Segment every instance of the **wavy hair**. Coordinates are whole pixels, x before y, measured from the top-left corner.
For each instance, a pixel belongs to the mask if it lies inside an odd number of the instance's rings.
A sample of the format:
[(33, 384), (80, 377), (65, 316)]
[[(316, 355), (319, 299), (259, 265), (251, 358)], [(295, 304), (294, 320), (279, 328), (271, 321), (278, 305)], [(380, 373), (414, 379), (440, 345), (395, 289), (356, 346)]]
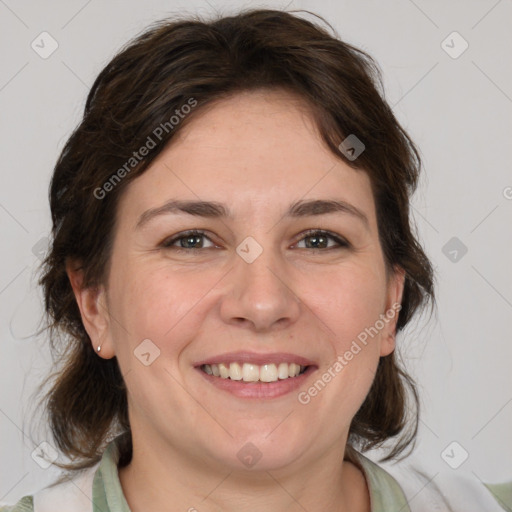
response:
[[(380, 72), (370, 55), (342, 41), (323, 19), (329, 30), (292, 12), (273, 10), (246, 10), (235, 15), (206, 20), (196, 17), (165, 19), (153, 24), (119, 51), (100, 73), (89, 92), (82, 119), (65, 144), (54, 169), (49, 194), (53, 226), (49, 252), (40, 273), (51, 346), (58, 369), (48, 380), (50, 386), (43, 400), (56, 445), (73, 463), (60, 465), (71, 470), (94, 466), (111, 436), (123, 433), (121, 466), (131, 459), (131, 437), (125, 385), (116, 358), (105, 360), (96, 355), (86, 331), (66, 271), (67, 261), (78, 261), (84, 277), (83, 287), (101, 284), (108, 273), (118, 201), (127, 185), (147, 169), (176, 134), (212, 102), (246, 91), (277, 88), (300, 96), (310, 108), (311, 116), (329, 149), (353, 168), (369, 174), (376, 207), (380, 240), (388, 270), (399, 267), (405, 271), (405, 283), (397, 330), (402, 330), (418, 310), (434, 300), (433, 268), (412, 230), (409, 199), (417, 187), (421, 166), (420, 154), (385, 100)], [(393, 441), (385, 459), (394, 458), (413, 442), (417, 433), (419, 404), (415, 385), (393, 353), (381, 358), (370, 392), (351, 423), (349, 445), (364, 450)], [(163, 130), (153, 149), (127, 170), (126, 165), (156, 127), (164, 125), (192, 97), (198, 104), (174, 129)], [(339, 151), (339, 144), (352, 133), (364, 142), (366, 150), (354, 162)], [(121, 168), (127, 171), (106, 194), (98, 192)]]

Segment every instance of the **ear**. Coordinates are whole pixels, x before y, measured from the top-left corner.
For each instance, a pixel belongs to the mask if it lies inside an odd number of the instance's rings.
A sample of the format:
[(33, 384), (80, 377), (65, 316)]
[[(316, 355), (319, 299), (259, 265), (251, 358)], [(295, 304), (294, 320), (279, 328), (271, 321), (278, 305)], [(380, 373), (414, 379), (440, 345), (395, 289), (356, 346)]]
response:
[(106, 292), (103, 286), (91, 287), (83, 287), (83, 269), (75, 262), (68, 261), (66, 264), (66, 272), (70, 281), (81, 315), (82, 321), (91, 341), (93, 350), (101, 357), (105, 359), (109, 359), (115, 356), (114, 350), (110, 334), (110, 320), (106, 298)]
[(398, 266), (396, 266), (388, 278), (386, 304), (384, 313), (381, 317), (385, 325), (381, 333), (381, 356), (386, 356), (393, 352), (395, 348), (396, 326), (398, 320), (405, 283), (405, 270)]

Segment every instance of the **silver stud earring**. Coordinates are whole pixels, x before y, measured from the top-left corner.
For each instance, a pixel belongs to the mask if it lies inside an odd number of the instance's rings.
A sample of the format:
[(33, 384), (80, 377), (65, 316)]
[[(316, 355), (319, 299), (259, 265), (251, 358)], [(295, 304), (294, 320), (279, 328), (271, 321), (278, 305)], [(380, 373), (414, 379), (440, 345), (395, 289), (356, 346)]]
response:
[(101, 349), (101, 346), (98, 346), (97, 349), (98, 354), (99, 353)]

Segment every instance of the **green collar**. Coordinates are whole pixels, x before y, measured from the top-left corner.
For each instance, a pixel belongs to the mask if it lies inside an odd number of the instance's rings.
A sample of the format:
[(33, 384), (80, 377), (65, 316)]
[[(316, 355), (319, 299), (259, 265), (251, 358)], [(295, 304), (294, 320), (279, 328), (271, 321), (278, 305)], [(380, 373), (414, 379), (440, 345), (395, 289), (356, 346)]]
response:
[(130, 512), (130, 509), (126, 501), (119, 478), (117, 465), (119, 458), (119, 451), (116, 438), (109, 443), (102, 457), (101, 462), (94, 476), (92, 492), (93, 512)]
[[(120, 483), (117, 464), (119, 459), (119, 451), (116, 438), (107, 446), (99, 466), (94, 476), (92, 494), (93, 512), (130, 512)], [(396, 480), (387, 472), (362, 454), (355, 452), (358, 465), (365, 475), (370, 492), (371, 506), (372, 512), (388, 512), (392, 510), (399, 510), (403, 512), (410, 512), (406, 497)]]

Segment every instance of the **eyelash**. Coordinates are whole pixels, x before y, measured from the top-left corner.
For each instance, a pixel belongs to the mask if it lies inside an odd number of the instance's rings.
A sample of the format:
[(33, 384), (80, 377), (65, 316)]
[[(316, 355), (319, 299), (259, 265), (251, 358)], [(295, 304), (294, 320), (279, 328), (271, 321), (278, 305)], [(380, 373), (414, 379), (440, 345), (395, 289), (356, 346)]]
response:
[[(191, 236), (202, 236), (214, 243), (206, 234), (204, 231), (198, 230), (190, 230), (181, 233), (169, 239), (164, 240), (160, 245), (164, 248), (173, 249), (184, 251), (194, 251), (202, 248), (173, 247), (173, 244), (181, 240)], [(320, 235), (333, 239), (338, 245), (338, 247), (329, 247), (320, 249), (324, 251), (335, 249), (350, 248), (351, 244), (343, 238), (328, 231), (320, 229), (310, 229), (301, 234), (302, 238), (297, 243), (305, 239), (314, 235)], [(305, 248), (309, 250), (314, 248)]]

